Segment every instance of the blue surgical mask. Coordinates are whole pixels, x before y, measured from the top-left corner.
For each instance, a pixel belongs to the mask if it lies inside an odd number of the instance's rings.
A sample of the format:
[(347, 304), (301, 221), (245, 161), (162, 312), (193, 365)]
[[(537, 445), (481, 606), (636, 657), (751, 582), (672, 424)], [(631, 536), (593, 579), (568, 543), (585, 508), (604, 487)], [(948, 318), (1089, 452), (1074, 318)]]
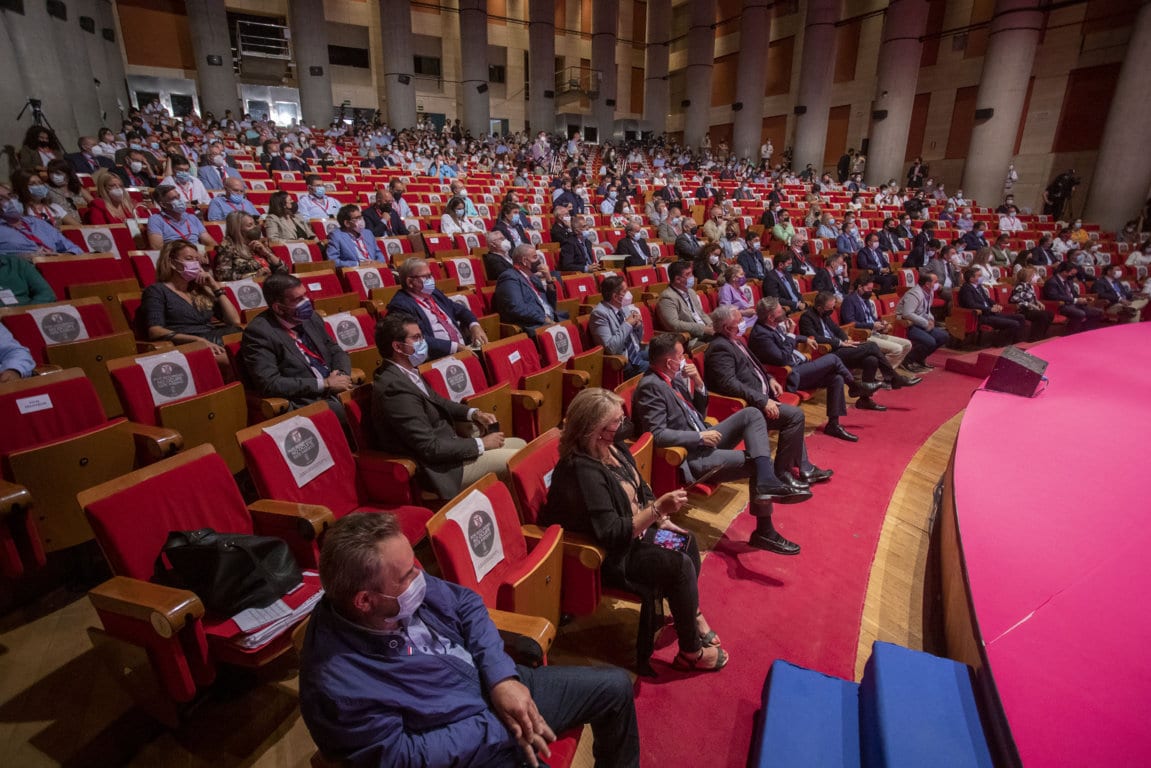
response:
[(36, 199), (41, 199), (45, 197), (49, 194), (49, 189), (47, 185), (39, 184), (28, 186), (28, 191), (31, 196)]
[(192, 181), (192, 176), (190, 172), (186, 171), (179, 171), (175, 173), (174, 177), (177, 182), (181, 184), (186, 184)]
[(13, 197), (4, 202), (1, 212), (5, 218), (12, 219), (21, 218), (24, 214), (23, 206), (17, 198)]
[(171, 201), (169, 205), (173, 213), (177, 215), (183, 215), (187, 208), (187, 203), (183, 198), (178, 198)]
[(234, 204), (239, 204), (243, 202), (244, 198), (244, 193), (229, 193), (227, 197), (228, 201)]
[(435, 290), (436, 282), (434, 277), (429, 276), (429, 277), (422, 279), (422, 289), (424, 293), (429, 294)]
[(391, 618), (393, 621), (406, 622), (411, 619), (414, 614), (423, 603), (426, 592), (426, 577), (422, 570), (417, 572), (416, 576), (405, 590), (398, 596), (384, 595), (390, 598), (396, 600), (399, 605), (399, 612)]
[(314, 186), (312, 189), (312, 194), (318, 198), (322, 198), (326, 196), (326, 187), (322, 186)]
[(314, 306), (308, 297), (303, 297), (292, 309), (293, 311), (292, 318), (299, 322), (305, 322), (312, 318), (314, 314)]
[(695, 285), (695, 280), (694, 276), (689, 276), (686, 281), (686, 288), (691, 291)]
[(428, 343), (424, 338), (413, 344), (413, 352), (407, 355), (409, 362), (413, 367), (417, 367), (426, 361), (428, 356)]

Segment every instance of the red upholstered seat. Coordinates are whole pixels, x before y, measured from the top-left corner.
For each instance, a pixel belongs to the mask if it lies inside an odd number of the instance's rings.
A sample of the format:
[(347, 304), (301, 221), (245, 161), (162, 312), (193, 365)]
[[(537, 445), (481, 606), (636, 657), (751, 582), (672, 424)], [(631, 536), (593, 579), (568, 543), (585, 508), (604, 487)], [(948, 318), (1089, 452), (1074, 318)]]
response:
[(576, 388), (571, 392), (565, 391), (565, 402), (570, 402), (575, 393), (585, 387), (604, 387), (613, 388), (622, 382), (622, 372), (627, 363), (626, 356), (606, 355), (602, 346), (596, 345), (585, 346), (585, 338), (576, 322), (568, 320), (538, 329), (536, 335), (543, 364), (561, 363), (569, 370), (586, 372), (587, 382), (574, 379), (565, 382), (566, 386)]
[[(469, 257), (457, 257), (455, 258), (443, 258), (440, 262), (447, 277), (455, 278), (461, 289), (470, 288), (480, 289), (488, 284), (482, 259)], [(459, 235), (456, 237), (477, 237), (474, 235)]]
[(109, 253), (98, 254), (38, 256), (32, 258), (32, 262), (52, 288), (57, 297), (69, 297), (69, 287), (73, 285), (114, 281), (135, 276), (130, 261), (123, 259), (119, 259)]
[(317, 243), (303, 240), (289, 241), (272, 246), (273, 253), (284, 263), (293, 266), (293, 272), (296, 265), (301, 264), (305, 265), (324, 261), (324, 254)]
[(371, 297), (371, 290), (397, 284), (393, 274), (384, 264), (373, 266), (341, 269), (340, 278), (346, 287), (347, 291), (354, 293), (363, 301), (369, 301)]
[(363, 371), (370, 377), (383, 361), (375, 343), (376, 317), (366, 309), (358, 308), (349, 312), (328, 314), (324, 318), (325, 328), (329, 336), (338, 343), (350, 357), (353, 368)]
[(531, 408), (527, 401), (513, 400), (515, 435), (528, 441), (560, 423), (564, 409), (565, 378), (587, 378), (585, 373), (577, 371), (565, 371), (561, 362), (544, 366), (535, 347), (525, 334), (518, 334), (484, 345), (483, 352), (489, 375), (489, 382), (509, 382), (514, 388), (540, 393), (539, 407)]

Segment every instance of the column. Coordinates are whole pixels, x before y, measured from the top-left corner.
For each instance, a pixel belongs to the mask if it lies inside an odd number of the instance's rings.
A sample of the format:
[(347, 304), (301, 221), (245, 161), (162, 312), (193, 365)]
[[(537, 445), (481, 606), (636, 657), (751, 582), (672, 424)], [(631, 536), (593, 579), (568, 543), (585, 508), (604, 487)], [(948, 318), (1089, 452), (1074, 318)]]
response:
[(323, 0), (292, 0), (289, 4), (291, 33), (303, 122), (318, 126), (326, 126), (330, 124), (334, 115), (327, 33)]
[[(103, 78), (100, 88), (102, 109), (106, 114), (105, 125), (117, 125), (127, 114), (127, 109), (131, 103), (126, 84), (124, 55), (119, 36), (119, 29), (113, 3), (109, 0), (97, 0), (96, 7), (97, 34), (104, 48), (105, 70), (107, 77)], [(112, 34), (113, 40), (104, 39), (104, 30), (109, 30)]]
[(686, 73), (686, 83), (685, 98), (691, 102), (686, 109), (684, 135), (685, 146), (698, 149), (710, 125), (711, 82), (714, 56), (716, 0), (691, 0), (691, 21), (688, 33), (688, 63)]
[(826, 143), (836, 39), (834, 23), (837, 19), (839, 0), (808, 0), (805, 23), (797, 106), (796, 127), (792, 167), (799, 173), (810, 163), (818, 171), (822, 171)]
[(671, 24), (671, 0), (649, 0), (647, 12), (646, 31), (644, 102), (643, 126), (657, 136), (666, 132), (668, 115), (670, 110), (669, 69), (669, 43)]
[[(866, 172), (866, 180), (869, 185), (881, 185), (893, 178), (902, 179), (922, 49), (921, 37), (925, 34), (928, 5), (920, 0), (893, 0), (886, 12), (877, 76), (876, 95), (874, 100)], [(887, 112), (884, 117), (875, 117), (875, 111)]]
[(770, 4), (765, 0), (744, 0), (740, 26), (740, 48), (737, 73), (736, 102), (742, 105), (741, 109), (734, 113), (733, 150), (736, 156), (750, 158), (758, 162), (758, 152), (763, 131), (763, 108), (766, 74), (766, 58), (770, 34)]
[(396, 131), (414, 127), (417, 119), (416, 100), (416, 88), (413, 72), (411, 5), (410, 0), (380, 0), (381, 34), (388, 125)]
[(592, 68), (600, 73), (600, 80), (598, 88), (599, 97), (593, 103), (593, 113), (598, 130), (598, 140), (602, 143), (613, 138), (616, 106), (617, 84), (616, 51), (617, 47), (619, 12), (619, 0), (594, 0), (592, 22)]
[(461, 46), (461, 90), (462, 122), (465, 130), (477, 139), (490, 131), (490, 102), (488, 86), (488, 67), (487, 0), (460, 0), (459, 18)]
[[(555, 102), (555, 37), (554, 8), (551, 0), (530, 0), (529, 11), (529, 81), (530, 85), (528, 117), (532, 133), (541, 131), (554, 132), (556, 123)], [(553, 95), (546, 97), (545, 92)]]
[[(199, 89), (199, 99), (201, 114), (212, 112), (217, 119), (223, 119), (225, 111), (231, 109), (237, 116), (242, 112), (233, 65), (233, 61), (224, 0), (186, 0), (185, 4), (196, 66)], [(209, 64), (209, 57), (220, 64)]]
[(1040, 0), (997, 0), (991, 25), (975, 109), (993, 109), (992, 117), (976, 121), (972, 133), (963, 176), (963, 188), (966, 195), (984, 205), (997, 206), (1002, 196), (1004, 179), (1013, 155), (1014, 147), (1033, 64), (1036, 47), (1043, 28), (1044, 14), (1039, 10)]
[(1151, 152), (1147, 151), (1147, 126), (1151, 124), (1151, 80), (1146, 76), (1151, 69), (1151, 2), (1145, 1), (1135, 21), (1107, 119), (1087, 202), (1084, 218), (1112, 231), (1120, 229), (1127, 220), (1135, 219), (1151, 188)]

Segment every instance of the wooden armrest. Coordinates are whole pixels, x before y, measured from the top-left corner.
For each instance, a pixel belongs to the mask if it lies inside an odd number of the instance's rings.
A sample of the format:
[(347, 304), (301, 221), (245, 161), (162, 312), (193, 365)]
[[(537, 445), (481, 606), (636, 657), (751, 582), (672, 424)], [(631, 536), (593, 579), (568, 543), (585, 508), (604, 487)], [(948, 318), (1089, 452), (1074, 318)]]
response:
[(32, 504), (32, 496), (24, 486), (0, 479), (0, 518), (6, 517), (15, 511), (26, 509)]
[[(590, 571), (595, 571), (601, 568), (606, 556), (605, 550), (588, 537), (565, 530), (563, 536), (563, 547), (564, 557), (577, 559), (582, 566)], [(544, 537), (545, 531), (540, 525), (524, 525), (521, 529), (525, 538), (531, 542), (529, 550)]]
[(88, 596), (94, 607), (99, 611), (105, 611), (149, 623), (158, 636), (168, 638), (182, 630), (190, 619), (199, 619), (203, 617), (205, 609), (199, 597), (192, 592), (121, 576), (115, 576), (89, 591)]
[(573, 389), (584, 389), (589, 385), (590, 377), (588, 371), (566, 369), (562, 371), (563, 377)]
[(624, 355), (614, 355), (604, 354), (604, 362), (613, 370), (620, 371), (625, 369), (628, 364), (628, 358)]
[(872, 331), (868, 329), (852, 327), (850, 329), (846, 329), (851, 339), (857, 341), (865, 341), (870, 338)]
[(289, 408), (289, 402), (286, 398), (271, 397), (259, 399), (261, 416), (265, 419), (270, 419), (288, 412)]
[(714, 427), (714, 426), (718, 425), (719, 421), (716, 417), (707, 416), (709, 417), (705, 417), (704, 421), (706, 425)]
[(45, 363), (46, 364), (37, 365), (33, 371), (33, 375), (46, 375), (46, 374), (59, 372), (63, 370), (62, 366), (58, 365)]
[(524, 332), (524, 329), (520, 326), (514, 324), (502, 323), (502, 321), (499, 325), (500, 338), (507, 338)]
[(257, 529), (264, 523), (275, 527), (293, 518), (300, 533), (306, 540), (316, 540), (334, 520), (332, 512), (326, 506), (267, 499), (260, 499), (247, 506)]
[(353, 384), (358, 385), (363, 384), (366, 380), (365, 372), (361, 369), (353, 367), (349, 373), (349, 375), (352, 380)]
[(361, 300), (361, 307), (367, 310), (373, 317), (378, 317), (386, 314), (387, 302), (378, 299)]
[(655, 448), (656, 455), (659, 459), (672, 466), (680, 466), (686, 459), (687, 453), (686, 449), (676, 446), (671, 447)]
[(143, 353), (157, 351), (166, 351), (174, 349), (175, 345), (169, 341), (136, 341), (137, 352)]
[(498, 631), (507, 639), (507, 635), (513, 635), (527, 638), (538, 644), (545, 654), (550, 648), (555, 639), (556, 631), (555, 627), (546, 618), (518, 614), (489, 608), (489, 614)]
[(131, 432), (136, 447), (137, 455), (146, 457), (149, 462), (154, 462), (174, 454), (183, 448), (184, 440), (180, 433), (170, 429), (132, 422), (123, 422), (123, 428)]
[(526, 410), (536, 410), (543, 405), (543, 396), (541, 392), (532, 390), (512, 390), (510, 394), (513, 400), (513, 404)]

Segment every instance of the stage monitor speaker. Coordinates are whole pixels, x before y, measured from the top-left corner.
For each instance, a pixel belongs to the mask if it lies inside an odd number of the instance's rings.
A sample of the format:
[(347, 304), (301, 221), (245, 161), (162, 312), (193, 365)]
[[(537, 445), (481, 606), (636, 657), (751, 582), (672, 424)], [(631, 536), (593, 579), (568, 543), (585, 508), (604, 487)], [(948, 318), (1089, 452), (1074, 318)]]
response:
[(986, 390), (999, 391), (1027, 397), (1035, 397), (1041, 390), (1041, 386), (1046, 379), (1045, 374), (1048, 362), (1014, 346), (1009, 346), (1004, 349), (996, 363), (986, 383)]
[(982, 109), (977, 109), (975, 112), (975, 120), (986, 120), (992, 118), (994, 114), (994, 108), (984, 108)]

